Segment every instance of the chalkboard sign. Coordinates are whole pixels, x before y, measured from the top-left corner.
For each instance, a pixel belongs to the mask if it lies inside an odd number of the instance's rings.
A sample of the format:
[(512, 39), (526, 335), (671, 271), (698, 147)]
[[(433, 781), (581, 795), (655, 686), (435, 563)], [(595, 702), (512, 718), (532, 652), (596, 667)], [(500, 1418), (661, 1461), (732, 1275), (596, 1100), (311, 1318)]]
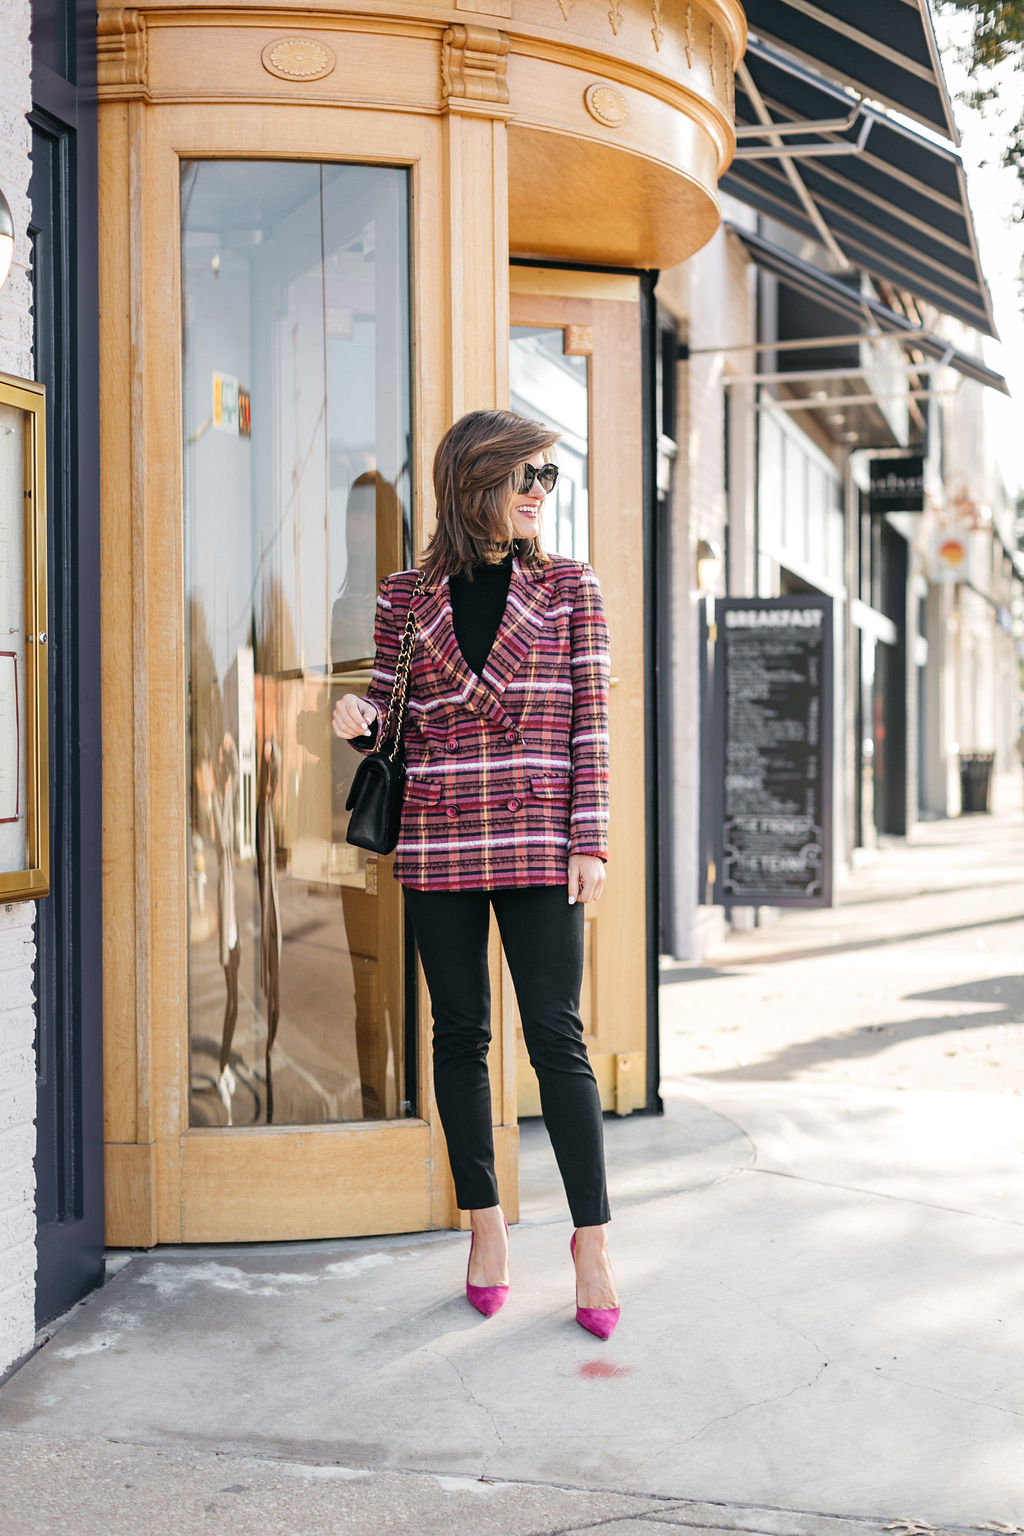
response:
[(924, 457), (917, 455), (874, 459), (869, 463), (869, 513), (874, 516), (890, 512), (923, 512), (925, 507), (925, 490)]
[(828, 906), (832, 899), (832, 599), (811, 595), (764, 599), (721, 599), (716, 602), (715, 682), (714, 819), (715, 878), (710, 899), (726, 906)]

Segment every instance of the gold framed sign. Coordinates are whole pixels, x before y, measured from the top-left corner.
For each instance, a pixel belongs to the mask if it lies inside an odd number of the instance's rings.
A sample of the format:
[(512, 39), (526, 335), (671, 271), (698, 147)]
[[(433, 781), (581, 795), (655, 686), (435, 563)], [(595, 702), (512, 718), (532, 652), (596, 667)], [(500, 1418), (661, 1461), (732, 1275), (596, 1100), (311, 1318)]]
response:
[(47, 590), (45, 476), (45, 392), (42, 385), (0, 373), (0, 902), (44, 897), (49, 891)]

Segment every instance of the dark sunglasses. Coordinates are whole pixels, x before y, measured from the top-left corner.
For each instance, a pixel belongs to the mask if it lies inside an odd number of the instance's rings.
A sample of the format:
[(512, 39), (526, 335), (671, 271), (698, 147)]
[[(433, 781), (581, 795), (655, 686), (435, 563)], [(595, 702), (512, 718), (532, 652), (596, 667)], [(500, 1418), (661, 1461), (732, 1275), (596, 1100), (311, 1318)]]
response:
[(539, 468), (530, 463), (524, 463), (514, 473), (514, 487), (517, 494), (524, 494), (532, 488), (535, 480), (539, 481), (548, 494), (553, 490), (559, 476), (559, 467), (551, 462)]

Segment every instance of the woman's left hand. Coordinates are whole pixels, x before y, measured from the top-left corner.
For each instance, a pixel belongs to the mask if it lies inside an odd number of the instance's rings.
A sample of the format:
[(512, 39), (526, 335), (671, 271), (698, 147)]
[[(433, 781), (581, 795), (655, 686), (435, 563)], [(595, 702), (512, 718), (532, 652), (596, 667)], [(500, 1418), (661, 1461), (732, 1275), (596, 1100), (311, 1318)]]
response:
[(595, 856), (570, 854), (568, 866), (568, 895), (569, 905), (578, 902), (585, 903), (599, 900), (606, 878), (605, 863)]

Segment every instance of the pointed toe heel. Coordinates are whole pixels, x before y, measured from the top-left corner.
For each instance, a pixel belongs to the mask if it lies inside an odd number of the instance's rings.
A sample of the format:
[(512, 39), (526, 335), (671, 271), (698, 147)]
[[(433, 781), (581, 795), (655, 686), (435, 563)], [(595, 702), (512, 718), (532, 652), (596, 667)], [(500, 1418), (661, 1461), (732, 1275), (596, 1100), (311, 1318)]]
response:
[(493, 1316), (506, 1304), (509, 1294), (509, 1286), (501, 1285), (482, 1287), (466, 1282), (466, 1296), (473, 1307), (485, 1317)]
[(606, 1341), (615, 1330), (620, 1318), (620, 1308), (588, 1308), (576, 1306), (576, 1320), (579, 1325), (595, 1336)]
[[(471, 1283), (468, 1278), (475, 1238), (475, 1234), (471, 1233), (471, 1240), (469, 1258), (467, 1263), (466, 1296), (471, 1305), (483, 1316), (490, 1317), (499, 1311), (507, 1302), (510, 1290), (509, 1285), (478, 1286)], [(508, 1233), (508, 1224), (506, 1219), (505, 1228)]]
[[(576, 1320), (579, 1325), (594, 1336), (606, 1341), (615, 1330), (620, 1320), (620, 1310), (618, 1306), (610, 1308), (598, 1308), (582, 1307), (576, 1302)], [(570, 1256), (575, 1260), (575, 1232), (570, 1241)]]

